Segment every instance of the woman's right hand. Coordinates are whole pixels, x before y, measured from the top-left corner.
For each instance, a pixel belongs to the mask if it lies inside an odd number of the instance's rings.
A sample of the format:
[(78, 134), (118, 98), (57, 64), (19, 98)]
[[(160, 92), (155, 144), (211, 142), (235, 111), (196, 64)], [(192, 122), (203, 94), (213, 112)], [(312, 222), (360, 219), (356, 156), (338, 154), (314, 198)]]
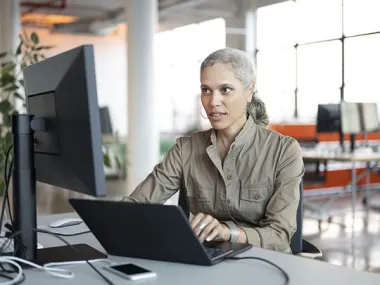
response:
[(207, 215), (202, 213), (198, 213), (191, 221), (191, 225), (195, 233), (198, 237), (201, 242), (205, 241), (211, 241), (216, 239), (226, 241), (230, 240), (230, 229), (226, 225), (222, 224), (216, 219), (210, 215)]

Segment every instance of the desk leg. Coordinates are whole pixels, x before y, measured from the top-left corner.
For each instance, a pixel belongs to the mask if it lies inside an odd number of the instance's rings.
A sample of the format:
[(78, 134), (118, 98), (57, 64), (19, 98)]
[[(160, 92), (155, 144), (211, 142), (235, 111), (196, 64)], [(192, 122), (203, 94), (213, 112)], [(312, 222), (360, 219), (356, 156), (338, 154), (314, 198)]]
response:
[(369, 201), (369, 191), (370, 179), (371, 171), (370, 164), (368, 161), (366, 164), (366, 173), (365, 190), (365, 207), (366, 209), (370, 208), (368, 207)]
[(354, 160), (352, 163), (351, 176), (351, 182), (352, 200), (352, 205), (353, 217), (355, 217), (356, 195), (356, 186), (357, 188), (356, 182), (357, 184), (356, 167)]

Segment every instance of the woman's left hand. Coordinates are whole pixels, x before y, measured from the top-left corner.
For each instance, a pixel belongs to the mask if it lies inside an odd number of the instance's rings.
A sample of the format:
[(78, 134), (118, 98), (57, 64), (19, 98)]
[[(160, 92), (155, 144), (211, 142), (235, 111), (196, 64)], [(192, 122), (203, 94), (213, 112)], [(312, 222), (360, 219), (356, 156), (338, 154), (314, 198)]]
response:
[(198, 237), (201, 242), (205, 241), (209, 241), (213, 240), (217, 238), (224, 241), (228, 241), (230, 238), (230, 229), (226, 225), (222, 224), (216, 219), (211, 216), (212, 215), (207, 215), (202, 213), (198, 213), (191, 222), (191, 225), (195, 233)]

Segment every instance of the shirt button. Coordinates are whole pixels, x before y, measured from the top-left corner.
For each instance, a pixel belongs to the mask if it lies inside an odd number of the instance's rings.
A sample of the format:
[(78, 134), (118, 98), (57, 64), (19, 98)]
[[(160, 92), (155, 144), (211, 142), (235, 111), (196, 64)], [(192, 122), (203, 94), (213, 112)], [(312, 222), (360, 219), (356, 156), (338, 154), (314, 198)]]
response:
[(234, 143), (231, 148), (232, 148), (233, 151), (236, 147), (236, 145)]
[(256, 193), (254, 197), (257, 201), (258, 200), (262, 198), (262, 195), (260, 193)]
[(231, 175), (227, 175), (226, 179), (227, 177), (227, 180), (231, 180), (232, 179)]

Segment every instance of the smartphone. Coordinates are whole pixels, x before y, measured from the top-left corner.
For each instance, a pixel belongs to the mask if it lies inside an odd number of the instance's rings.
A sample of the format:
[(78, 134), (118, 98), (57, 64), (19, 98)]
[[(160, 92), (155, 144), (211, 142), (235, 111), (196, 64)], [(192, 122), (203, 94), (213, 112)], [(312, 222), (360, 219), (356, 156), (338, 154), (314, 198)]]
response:
[(105, 267), (105, 269), (120, 276), (129, 280), (140, 280), (152, 278), (156, 277), (157, 275), (156, 273), (136, 265), (131, 263), (127, 263), (129, 264), (121, 264)]

